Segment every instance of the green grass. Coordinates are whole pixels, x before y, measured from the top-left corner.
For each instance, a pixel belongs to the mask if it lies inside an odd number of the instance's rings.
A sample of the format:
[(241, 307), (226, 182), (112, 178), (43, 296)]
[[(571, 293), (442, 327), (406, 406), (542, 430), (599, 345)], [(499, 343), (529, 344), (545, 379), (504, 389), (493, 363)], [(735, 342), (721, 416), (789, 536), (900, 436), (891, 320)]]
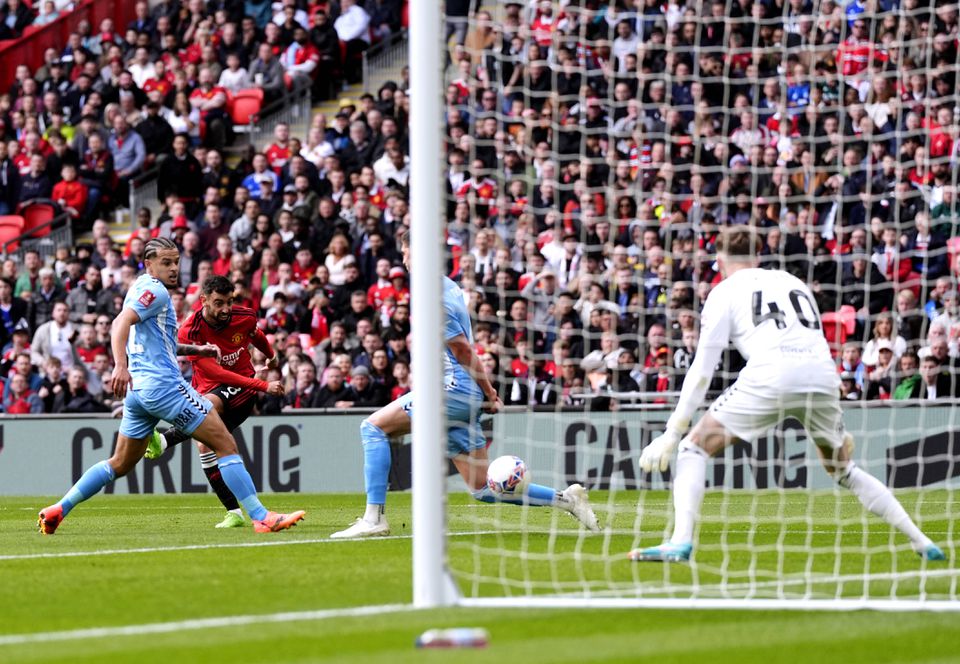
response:
[[(291, 532), (256, 536), (250, 529), (214, 530), (220, 514), (210, 496), (100, 496), (76, 509), (54, 537), (40, 537), (35, 530), (35, 513), (52, 498), (4, 498), (0, 503), (0, 642), (5, 635), (406, 603), (411, 599), (411, 539), (333, 542), (324, 538), (352, 521), (362, 504), (360, 496), (284, 495), (265, 497), (272, 510), (307, 508), (309, 520)], [(450, 496), (450, 564), (466, 595), (492, 595), (589, 591), (599, 596), (688, 596), (695, 578), (702, 596), (774, 595), (916, 597), (922, 588), (929, 598), (951, 598), (957, 581), (951, 525), (952, 493), (901, 494), (905, 506), (949, 552), (949, 562), (936, 568), (940, 575), (920, 579), (921, 561), (876, 518), (865, 519), (857, 502), (830, 494), (707, 494), (695, 566), (628, 563), (623, 554), (632, 547), (659, 542), (666, 524), (668, 495), (658, 492), (594, 493), (593, 500), (609, 532), (599, 537), (581, 537), (570, 517), (550, 510), (477, 505), (460, 496)], [(453, 610), (248, 624), (167, 633), (0, 645), (0, 662), (94, 661), (179, 662), (399, 662), (404, 661), (617, 662), (660, 658), (670, 662), (736, 661), (795, 662), (803, 651), (822, 661), (864, 662), (957, 661), (956, 614), (652, 610)], [(448, 626), (485, 626), (491, 633), (491, 647), (484, 651), (432, 652), (413, 649), (414, 638), (428, 628)], [(394, 535), (410, 535), (410, 495), (391, 495), (389, 515)], [(6, 559), (2, 556), (160, 548), (173, 550), (107, 555)], [(865, 582), (864, 569), (877, 576)]]

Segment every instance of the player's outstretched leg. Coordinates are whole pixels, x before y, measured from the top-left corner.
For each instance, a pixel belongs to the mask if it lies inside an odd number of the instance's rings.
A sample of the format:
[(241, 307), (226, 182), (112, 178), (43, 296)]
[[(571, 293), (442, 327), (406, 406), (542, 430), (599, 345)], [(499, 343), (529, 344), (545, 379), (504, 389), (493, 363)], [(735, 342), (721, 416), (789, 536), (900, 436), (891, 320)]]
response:
[[(360, 432), (364, 455), (364, 476), (367, 499), (365, 514), (356, 520), (347, 528), (332, 534), (330, 538), (343, 539), (383, 536), (389, 535), (390, 529), (384, 511), (391, 459), (391, 453), (388, 434), (373, 421), (383, 412), (391, 408), (392, 404), (370, 418), (366, 419), (361, 423)], [(383, 418), (389, 422), (391, 418)]]
[(275, 532), (292, 527), (306, 515), (302, 510), (287, 514), (281, 514), (268, 511), (259, 500), (252, 480), (237, 451), (236, 442), (226, 428), (216, 410), (211, 410), (192, 433), (192, 437), (214, 450), (218, 456), (218, 463), (223, 480), (251, 518), (256, 532)]
[(487, 471), (490, 464), (486, 447), (475, 447), (471, 444), (474, 439), (483, 440), (482, 431), (477, 427), (472, 429), (457, 427), (451, 429), (448, 433), (451, 449), (471, 449), (470, 454), (462, 453), (455, 456), (453, 462), (469, 488), (470, 495), (477, 501), (488, 503), (502, 502), (508, 504), (542, 507), (553, 507), (569, 513), (591, 532), (600, 532), (600, 525), (590, 504), (587, 490), (581, 484), (572, 484), (561, 492), (549, 487), (533, 483), (527, 485), (524, 495), (519, 497), (500, 496), (491, 491), (487, 483)]
[(581, 484), (572, 484), (562, 492), (546, 486), (530, 483), (523, 497), (514, 497), (510, 498), (494, 494), (486, 484), (479, 488), (470, 490), (470, 495), (477, 501), (488, 503), (503, 503), (515, 505), (525, 505), (541, 507), (553, 507), (569, 513), (573, 516), (588, 530), (595, 533), (601, 530), (596, 516), (589, 502), (589, 496), (587, 491)]
[(919, 529), (893, 494), (882, 482), (857, 466), (849, 457), (853, 441), (852, 437), (848, 432), (844, 438), (844, 445), (836, 450), (818, 446), (817, 448), (826, 469), (841, 486), (850, 490), (867, 510), (876, 515), (908, 537), (915, 552), (924, 559), (931, 561), (941, 561), (946, 559), (943, 551)]
[(146, 442), (142, 439), (131, 439), (120, 433), (114, 455), (108, 460), (99, 462), (87, 469), (79, 479), (60, 501), (40, 511), (38, 521), (39, 530), (42, 534), (53, 535), (60, 524), (75, 506), (95, 495), (111, 482), (129, 472), (142, 456)]

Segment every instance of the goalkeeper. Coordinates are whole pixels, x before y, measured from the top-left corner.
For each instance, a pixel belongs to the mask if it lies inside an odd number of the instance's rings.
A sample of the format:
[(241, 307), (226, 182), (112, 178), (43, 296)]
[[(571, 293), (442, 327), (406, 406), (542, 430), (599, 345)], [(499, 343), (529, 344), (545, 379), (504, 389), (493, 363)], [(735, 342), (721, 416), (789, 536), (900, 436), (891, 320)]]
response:
[[(758, 269), (759, 244), (751, 228), (738, 228), (726, 231), (719, 242), (717, 260), (724, 279), (706, 298), (701, 317), (701, 334), (698, 351), (686, 377), (677, 407), (665, 426), (667, 430), (644, 449), (639, 463), (644, 471), (665, 470), (674, 451), (679, 446), (673, 490), (675, 517), (671, 540), (655, 547), (630, 551), (629, 558), (635, 561), (688, 561), (692, 552), (694, 527), (704, 495), (707, 460), (738, 440), (752, 441), (789, 416), (799, 420), (813, 440), (825, 468), (840, 485), (852, 491), (867, 509), (910, 538), (914, 551), (927, 560), (944, 560), (944, 554), (916, 525), (887, 487), (851, 461), (852, 436), (844, 430), (839, 402), (839, 379), (825, 339), (812, 293), (804, 283), (786, 272)], [(721, 353), (732, 342), (747, 361), (736, 382), (721, 394), (690, 432), (686, 433), (693, 415), (701, 403)]]

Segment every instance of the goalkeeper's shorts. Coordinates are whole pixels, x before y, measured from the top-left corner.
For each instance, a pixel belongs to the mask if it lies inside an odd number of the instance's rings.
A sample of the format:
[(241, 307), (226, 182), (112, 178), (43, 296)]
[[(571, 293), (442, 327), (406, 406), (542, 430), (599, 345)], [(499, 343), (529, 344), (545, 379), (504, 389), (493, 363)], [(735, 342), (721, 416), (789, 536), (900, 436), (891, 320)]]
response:
[(843, 445), (844, 426), (837, 393), (808, 392), (804, 393), (778, 393), (766, 388), (738, 380), (724, 391), (710, 407), (710, 415), (723, 425), (729, 433), (744, 441), (754, 441), (787, 418), (795, 418), (800, 422), (818, 447), (837, 449)]

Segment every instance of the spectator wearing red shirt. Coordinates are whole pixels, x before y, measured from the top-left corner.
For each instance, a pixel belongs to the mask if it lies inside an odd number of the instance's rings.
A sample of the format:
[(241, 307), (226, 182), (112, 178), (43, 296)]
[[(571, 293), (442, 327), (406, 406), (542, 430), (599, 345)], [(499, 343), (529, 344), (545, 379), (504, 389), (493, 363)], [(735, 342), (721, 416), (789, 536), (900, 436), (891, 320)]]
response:
[(265, 149), (264, 153), (269, 167), (279, 176), (291, 157), (290, 142), (289, 125), (281, 122), (277, 124), (274, 130), (275, 141)]
[(3, 399), (3, 411), (8, 414), (38, 414), (43, 412), (43, 402), (35, 392), (29, 388), (26, 378), (19, 374), (14, 374), (10, 379), (10, 389)]
[(405, 271), (402, 267), (392, 267), (389, 274), (393, 290), (393, 295), (397, 304), (409, 304), (410, 300), (410, 291), (406, 284), (407, 279)]
[(392, 282), (390, 281), (391, 263), (389, 259), (385, 258), (381, 258), (376, 262), (375, 273), (377, 278), (375, 283), (370, 286), (367, 291), (368, 303), (372, 308), (379, 309), (383, 304), (385, 299), (393, 294)]
[(220, 235), (216, 241), (216, 248), (217, 256), (214, 260), (212, 266), (214, 274), (218, 276), (226, 276), (230, 274), (230, 268), (233, 251), (233, 244), (228, 235)]
[(95, 327), (89, 323), (83, 323), (80, 328), (79, 338), (76, 344), (77, 353), (85, 365), (91, 366), (98, 354), (108, 354), (107, 346), (98, 341)]
[(61, 181), (54, 185), (51, 197), (74, 221), (78, 220), (86, 208), (88, 196), (88, 187), (77, 180), (77, 170), (75, 165), (68, 163), (61, 168)]
[(307, 31), (302, 27), (297, 26), (293, 32), (293, 41), (280, 56), (280, 62), (294, 87), (306, 86), (311, 85), (321, 58), (319, 51), (309, 40)]
[(887, 57), (885, 52), (869, 39), (867, 22), (863, 19), (855, 19), (852, 25), (853, 34), (846, 38), (841, 44), (836, 53), (837, 68), (841, 76), (848, 79), (858, 76), (862, 72), (870, 65), (872, 60), (886, 61)]
[(208, 67), (202, 67), (198, 76), (198, 86), (189, 96), (191, 107), (199, 110), (201, 121), (201, 135), (206, 147), (221, 150), (226, 144), (229, 119), (226, 112), (227, 98), (227, 91), (214, 84), (213, 72)]
[(294, 279), (298, 281), (306, 288), (310, 280), (315, 275), (316, 270), (319, 265), (314, 259), (310, 250), (306, 247), (302, 247), (295, 253), (295, 260), (292, 266)]

